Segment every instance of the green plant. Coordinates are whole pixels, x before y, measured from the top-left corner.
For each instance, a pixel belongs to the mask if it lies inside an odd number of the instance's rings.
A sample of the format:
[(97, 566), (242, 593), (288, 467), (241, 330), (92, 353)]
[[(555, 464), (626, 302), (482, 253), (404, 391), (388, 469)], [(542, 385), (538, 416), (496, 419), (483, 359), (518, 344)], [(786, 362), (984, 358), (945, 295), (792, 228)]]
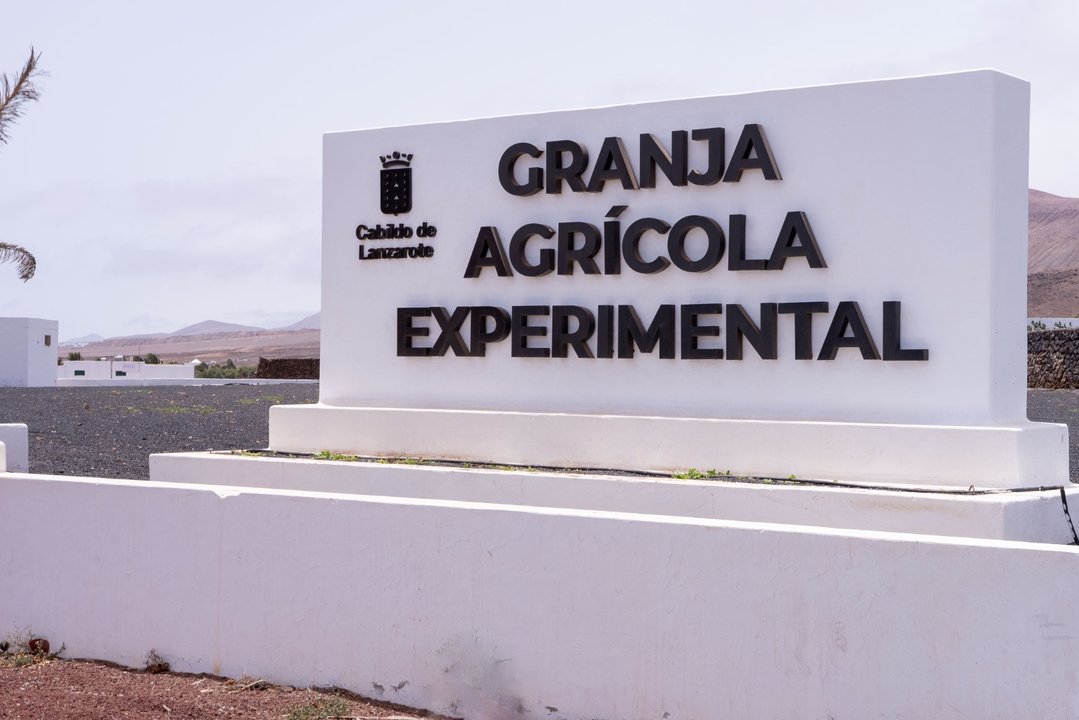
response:
[(230, 360), (222, 365), (215, 364), (211, 365), (201, 363), (195, 367), (195, 377), (199, 378), (216, 379), (227, 379), (250, 378), (255, 377), (256, 368), (253, 366), (237, 366)]
[(58, 658), (66, 650), (63, 645), (55, 652), (50, 652), (50, 644), (47, 639), (34, 636), (31, 630), (27, 629), (23, 631), (12, 635), (0, 642), (0, 667), (12, 667), (19, 668)]
[[(8, 141), (9, 126), (22, 115), (25, 104), (39, 99), (39, 92), (33, 81), (41, 74), (37, 66), (40, 56), (31, 46), (28, 60), (17, 74), (11, 77), (6, 74), (0, 75), (0, 145), (5, 145)], [(0, 262), (14, 262), (20, 279), (27, 282), (36, 273), (36, 259), (32, 253), (17, 244), (0, 242)]]
[(314, 455), (314, 459), (323, 460), (343, 461), (352, 462), (359, 460), (357, 456), (342, 454), (324, 450), (319, 452)]
[(161, 364), (160, 358), (156, 354), (151, 352), (145, 355), (143, 361), (146, 364), (156, 365), (157, 364)]
[[(703, 472), (696, 469), (696, 468), (692, 468), (687, 471), (673, 474), (672, 477), (676, 479), (710, 479), (718, 477), (720, 474), (714, 469), (710, 469)], [(727, 471), (723, 474), (729, 476), (731, 472)]]
[(1036, 331), (1044, 331), (1048, 329), (1045, 323), (1039, 320), (1033, 320), (1028, 323), (1027, 328), (1027, 332)]
[(287, 716), (287, 720), (323, 720), (328, 718), (343, 717), (349, 712), (348, 704), (340, 698), (332, 698), (330, 699), (320, 700), (291, 709)]
[(72, 351), (67, 353), (67, 361), (80, 361), (83, 359), (81, 353), (76, 351)]

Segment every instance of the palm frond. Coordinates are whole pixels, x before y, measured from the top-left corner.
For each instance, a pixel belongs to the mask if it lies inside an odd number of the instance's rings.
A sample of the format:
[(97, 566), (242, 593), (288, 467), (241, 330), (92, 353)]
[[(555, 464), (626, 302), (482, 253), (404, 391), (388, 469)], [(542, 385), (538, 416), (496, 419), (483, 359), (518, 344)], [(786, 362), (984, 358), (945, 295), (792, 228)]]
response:
[(0, 75), (0, 145), (6, 144), (8, 140), (8, 131), (11, 124), (22, 115), (25, 103), (39, 99), (39, 92), (33, 81), (43, 73), (37, 68), (41, 53), (36, 53), (31, 45), (29, 58), (18, 73), (10, 77), (6, 74)]
[(28, 251), (23, 247), (13, 244), (4, 242), (0, 242), (0, 263), (9, 262), (14, 262), (19, 276), (24, 282), (32, 278), (36, 270), (36, 258)]

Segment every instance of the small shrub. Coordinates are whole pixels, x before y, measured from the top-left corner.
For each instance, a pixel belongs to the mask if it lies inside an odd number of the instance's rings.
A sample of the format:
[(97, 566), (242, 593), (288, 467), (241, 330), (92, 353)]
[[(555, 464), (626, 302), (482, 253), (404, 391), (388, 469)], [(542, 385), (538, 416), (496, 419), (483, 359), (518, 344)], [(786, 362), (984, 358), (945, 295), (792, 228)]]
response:
[(216, 364), (212, 365), (201, 363), (195, 367), (195, 377), (199, 378), (216, 379), (231, 379), (254, 378), (256, 369), (254, 366), (236, 366), (232, 360), (228, 360), (225, 364), (221, 365)]
[(145, 364), (152, 365), (161, 364), (160, 358), (154, 353), (147, 353), (144, 357), (143, 361)]
[(145, 660), (144, 669), (147, 673), (155, 674), (167, 672), (171, 669), (168, 662), (157, 653), (156, 649), (151, 648), (148, 653)]
[(9, 637), (0, 643), (0, 667), (9, 667), (20, 668), (58, 658), (64, 651), (64, 646), (55, 652), (51, 652), (50, 643), (46, 638), (34, 636), (29, 629)]
[(83, 359), (81, 353), (76, 351), (72, 351), (67, 353), (67, 361), (80, 361)]

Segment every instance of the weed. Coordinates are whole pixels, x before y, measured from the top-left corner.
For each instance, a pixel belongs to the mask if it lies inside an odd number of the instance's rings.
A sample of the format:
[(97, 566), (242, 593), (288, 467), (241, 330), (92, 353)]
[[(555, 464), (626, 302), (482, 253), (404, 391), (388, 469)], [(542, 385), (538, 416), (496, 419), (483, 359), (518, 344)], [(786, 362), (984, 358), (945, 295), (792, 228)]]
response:
[(149, 673), (154, 674), (168, 672), (170, 668), (169, 663), (159, 655), (155, 648), (151, 648), (146, 656), (144, 670)]
[(279, 404), (285, 402), (285, 397), (282, 395), (265, 395), (261, 398), (272, 404)]
[(359, 460), (357, 456), (342, 454), (325, 450), (319, 452), (314, 455), (314, 459), (351, 462)]
[(20, 633), (16, 633), (0, 643), (0, 667), (9, 667), (20, 668), (58, 658), (66, 650), (63, 645), (55, 652), (50, 652), (50, 644), (47, 639), (34, 636), (28, 628)]
[(287, 716), (287, 720), (323, 720), (327, 718), (342, 717), (350, 711), (347, 703), (339, 698), (320, 700), (291, 709)]
[[(709, 469), (703, 472), (694, 468), (692, 468), (687, 471), (682, 473), (676, 473), (671, 476), (675, 479), (712, 479), (717, 477), (721, 474), (714, 469)], [(726, 476), (730, 476), (730, 470), (723, 473)]]
[(238, 400), (238, 404), (247, 405), (252, 405), (258, 403), (258, 398), (242, 398)]

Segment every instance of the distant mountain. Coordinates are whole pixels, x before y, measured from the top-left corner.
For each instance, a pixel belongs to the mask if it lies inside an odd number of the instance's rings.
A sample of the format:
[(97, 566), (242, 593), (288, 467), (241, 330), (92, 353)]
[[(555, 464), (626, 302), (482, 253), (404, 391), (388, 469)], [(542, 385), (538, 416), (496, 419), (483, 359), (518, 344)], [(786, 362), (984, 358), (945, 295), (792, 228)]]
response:
[(206, 335), (224, 333), (255, 332), (263, 332), (265, 328), (223, 322), (211, 320), (201, 322), (187, 326), (171, 333), (166, 334), (169, 337), (179, 337), (197, 335)]
[(306, 317), (290, 325), (277, 329), (286, 331), (305, 330), (316, 330), (320, 329), (321, 323), (321, 313), (319, 312)]
[(1028, 259), (1028, 317), (1079, 317), (1079, 199), (1062, 197), (1035, 190), (1029, 190)]
[(97, 334), (90, 334), (84, 336), (62, 340), (59, 344), (67, 346), (83, 345), (96, 342), (106, 339), (102, 336)]
[(1029, 190), (1029, 220), (1028, 273), (1058, 272), (1066, 270), (1079, 269), (1079, 199), (1062, 197), (1035, 190)]

